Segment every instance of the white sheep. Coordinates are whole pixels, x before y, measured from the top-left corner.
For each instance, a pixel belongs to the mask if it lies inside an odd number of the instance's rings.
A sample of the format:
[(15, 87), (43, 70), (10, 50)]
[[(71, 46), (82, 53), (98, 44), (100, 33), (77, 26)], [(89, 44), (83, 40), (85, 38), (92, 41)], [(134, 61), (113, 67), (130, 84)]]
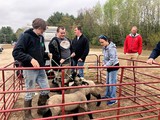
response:
[[(86, 97), (82, 92), (78, 91), (76, 91), (76, 92), (68, 94), (65, 94), (65, 103), (78, 102), (83, 101), (87, 101)], [(60, 114), (61, 112), (61, 106), (55, 106), (57, 107), (44, 108), (44, 112), (43, 117), (55, 116)], [(83, 104), (79, 104), (69, 105), (65, 106), (65, 111), (68, 112), (76, 110), (80, 108), (81, 108), (86, 112), (90, 111), (86, 103), (81, 103)], [(62, 102), (62, 95), (56, 94), (58, 95), (54, 95), (49, 98), (47, 102), (48, 105), (52, 105), (61, 104)], [(92, 114), (88, 114), (88, 116), (91, 118), (89, 119), (93, 119), (93, 118)], [(75, 120), (79, 119), (78, 118), (76, 115), (74, 118), (73, 116), (74, 120)]]
[[(85, 95), (86, 95), (87, 100), (90, 100), (91, 95), (92, 95), (98, 99), (101, 99), (101, 95), (99, 94), (97, 89), (95, 88), (97, 87), (89, 87), (87, 88), (80, 88), (79, 91), (80, 91)], [(77, 78), (79, 79), (75, 78), (74, 80), (74, 84), (73, 82), (72, 86), (79, 86), (84, 84), (85, 85), (93, 86), (96, 84), (91, 80), (87, 80), (83, 78), (84, 79), (80, 78)], [(101, 102), (100, 101), (96, 103), (98, 104), (95, 106), (100, 106)], [(76, 91), (74, 90), (70, 90), (70, 92)]]

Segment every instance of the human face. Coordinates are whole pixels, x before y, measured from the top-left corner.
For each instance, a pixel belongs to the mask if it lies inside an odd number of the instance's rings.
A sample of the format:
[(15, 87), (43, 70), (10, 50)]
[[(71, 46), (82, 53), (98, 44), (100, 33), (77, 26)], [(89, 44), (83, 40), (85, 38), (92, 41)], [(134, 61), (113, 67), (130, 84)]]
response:
[(109, 42), (104, 40), (105, 39), (99, 39), (99, 41), (101, 45), (101, 46), (105, 47), (109, 45)]
[(137, 28), (135, 27), (134, 26), (131, 30), (131, 31), (132, 34), (136, 34), (137, 32)]
[(75, 35), (79, 37), (81, 32), (79, 32), (81, 31), (77, 29), (79, 28), (75, 28), (74, 31)]
[(42, 34), (46, 31), (44, 29), (40, 28), (34, 30), (37, 35), (44, 35)]
[(59, 29), (59, 32), (57, 33), (57, 37), (61, 39), (65, 39), (64, 38), (66, 34), (66, 30), (64, 29)]

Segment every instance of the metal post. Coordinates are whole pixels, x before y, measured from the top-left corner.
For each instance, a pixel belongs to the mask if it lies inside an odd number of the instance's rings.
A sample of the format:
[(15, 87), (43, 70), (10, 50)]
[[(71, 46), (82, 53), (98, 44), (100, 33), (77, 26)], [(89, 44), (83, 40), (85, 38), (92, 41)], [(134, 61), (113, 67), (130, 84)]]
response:
[[(134, 65), (135, 67), (134, 60), (133, 62), (133, 75), (134, 83), (136, 83), (135, 70)], [(134, 96), (137, 96), (136, 95), (136, 84), (132, 85), (134, 86)], [(134, 102), (136, 102), (136, 98), (134, 97)]]
[[(3, 91), (5, 91), (5, 79), (4, 70), (2, 70), (2, 75), (3, 87)], [(6, 110), (6, 96), (5, 98), (6, 93), (4, 93), (3, 100), (4, 105), (3, 109)], [(3, 116), (4, 114), (4, 119), (6, 119), (6, 113), (4, 111)]]
[[(96, 71), (97, 75), (97, 83), (99, 83), (98, 79), (99, 81), (98, 69), (99, 68), (96, 68), (97, 72)], [(96, 56), (97, 60), (95, 61), (97, 62), (96, 64), (98, 67), (99, 63), (98, 65), (99, 62), (97, 54)]]
[[(16, 76), (15, 78), (16, 74), (15, 76), (15, 70), (13, 70), (13, 89), (15, 92), (15, 88), (16, 80), (15, 82)], [(13, 102), (16, 102), (15, 98), (15, 94), (16, 94), (14, 91), (13, 96)], [(13, 68), (15, 68), (15, 65), (13, 63)]]
[[(124, 70), (124, 68), (121, 69), (120, 84), (122, 83), (122, 82)], [(120, 85), (119, 88), (119, 96), (117, 97), (121, 97), (122, 91), (122, 85)], [(120, 98), (118, 101), (118, 109), (120, 106)], [(117, 110), (117, 115), (121, 114), (120, 113), (120, 109)], [(119, 117), (117, 117), (117, 120), (119, 120)]]
[[(65, 73), (64, 75), (65, 72), (64, 71), (66, 70), (62, 69), (61, 68), (62, 75), (61, 79), (62, 83), (61, 81), (61, 87), (64, 87), (64, 77)], [(65, 95), (64, 97), (65, 93), (63, 88), (62, 93), (62, 103), (65, 103)], [(65, 115), (65, 107), (66, 106), (62, 105), (62, 115)], [(65, 118), (62, 118), (62, 120), (65, 120)]]

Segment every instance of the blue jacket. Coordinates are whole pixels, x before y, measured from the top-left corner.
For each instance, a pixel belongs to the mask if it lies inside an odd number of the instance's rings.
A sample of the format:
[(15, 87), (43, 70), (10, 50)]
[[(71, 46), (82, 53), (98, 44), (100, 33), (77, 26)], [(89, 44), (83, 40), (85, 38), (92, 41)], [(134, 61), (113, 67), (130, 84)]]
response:
[(111, 43), (106, 47), (103, 47), (103, 49), (104, 61), (103, 59), (104, 66), (114, 66), (118, 64), (119, 63), (117, 53), (116, 46), (113, 42), (109, 42)]
[(153, 59), (157, 58), (160, 54), (160, 42), (158, 42), (158, 43), (154, 49), (153, 50), (149, 57), (149, 58), (153, 58)]

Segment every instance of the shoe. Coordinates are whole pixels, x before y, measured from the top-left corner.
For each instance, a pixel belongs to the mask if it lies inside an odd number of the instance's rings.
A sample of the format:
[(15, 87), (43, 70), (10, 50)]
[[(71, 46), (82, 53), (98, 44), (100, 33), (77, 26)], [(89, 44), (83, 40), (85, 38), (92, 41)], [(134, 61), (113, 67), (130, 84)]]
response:
[[(24, 110), (24, 116), (23, 120), (30, 120), (34, 119), (31, 113), (32, 113), (31, 110), (32, 109), (27, 109), (29, 110)], [(24, 106), (25, 108), (30, 107), (32, 107), (32, 99), (27, 101), (24, 100)]]
[[(49, 99), (49, 95), (47, 94), (45, 95), (39, 95), (38, 104), (38, 106), (42, 106), (46, 105), (47, 100)], [(37, 112), (39, 115), (43, 115), (46, 109), (47, 108), (38, 108)]]
[(80, 77), (81, 80), (85, 80), (84, 77)]
[(108, 107), (109, 106), (113, 105), (117, 103), (117, 100), (112, 102), (111, 101), (107, 102)]

